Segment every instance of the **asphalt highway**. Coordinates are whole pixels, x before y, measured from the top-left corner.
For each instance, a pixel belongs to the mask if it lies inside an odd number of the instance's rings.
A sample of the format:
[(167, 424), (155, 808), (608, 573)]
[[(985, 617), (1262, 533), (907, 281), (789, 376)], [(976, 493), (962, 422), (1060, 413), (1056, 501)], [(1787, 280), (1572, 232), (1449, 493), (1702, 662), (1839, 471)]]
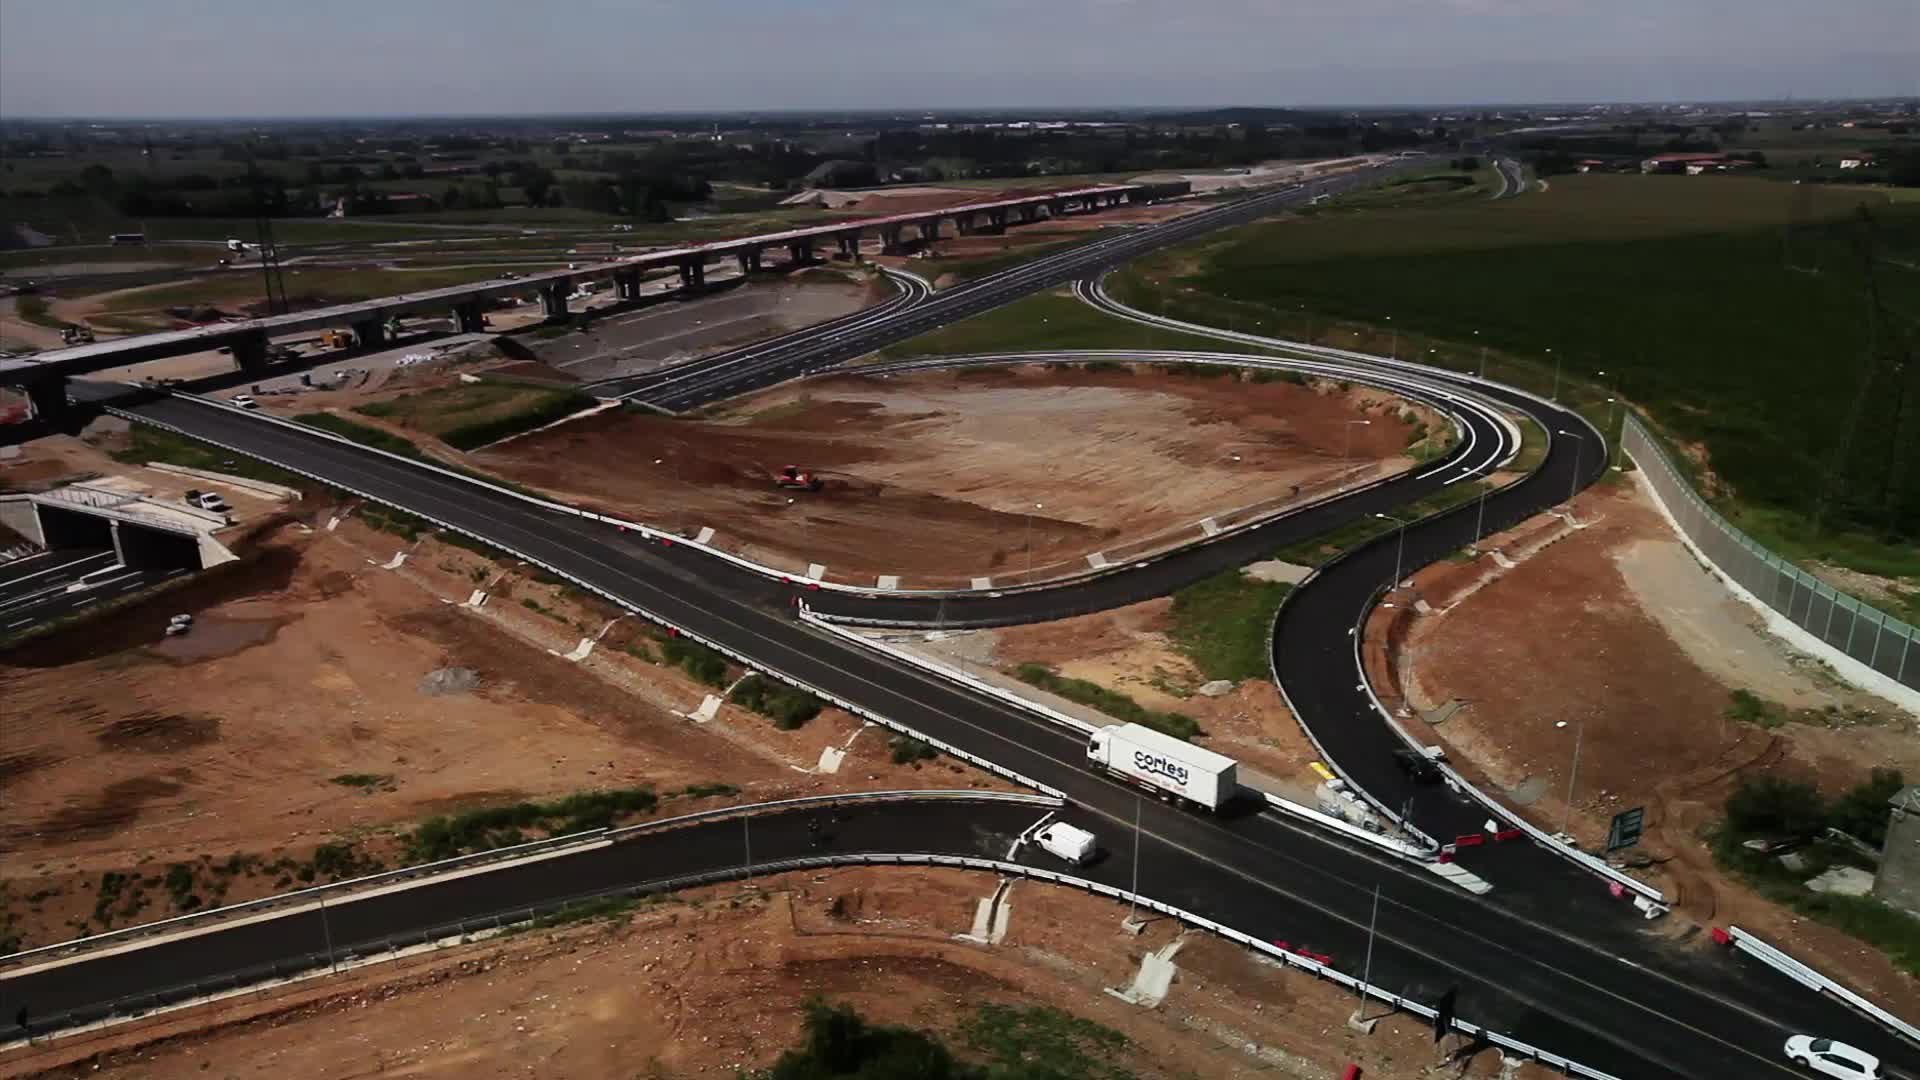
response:
[(6, 637), (158, 583), (185, 571), (174, 569), (138, 569), (119, 565), (112, 549), (61, 549), (0, 566), (0, 637)]
[(1150, 252), (1222, 228), (1245, 223), (1314, 197), (1376, 182), (1380, 175), (1407, 166), (1400, 162), (1325, 180), (1246, 197), (1157, 224), (1136, 227), (927, 296), (922, 295), (882, 319), (862, 318), (860, 313), (762, 343), (640, 376), (591, 387), (603, 395), (632, 397), (671, 412), (684, 411), (843, 362), (1086, 275), (1094, 274)]
[[(1676, 947), (1653, 936), (1594, 881), (1547, 860), (1540, 889), (1498, 887), (1489, 901), (1470, 897), (1425, 872), (1263, 811), (1212, 818), (1149, 802), (1144, 808), (1142, 891), (1255, 933), (1304, 942), (1340, 957), (1357, 957), (1374, 886), (1384, 893), (1376, 972), (1384, 957), (1414, 997), (1436, 997), (1435, 986), (1460, 985), (1460, 1015), (1623, 1076), (1714, 1076), (1733, 1060), (1750, 1076), (1795, 1075), (1771, 1052), (1787, 1034), (1813, 1030), (1884, 1052), (1888, 1040), (1860, 1018), (1775, 977), (1758, 977), (1720, 952)], [(655, 543), (354, 445), (189, 399), (164, 398), (132, 407), (134, 415), (425, 515), (575, 577), (608, 596), (754, 658), (756, 662), (1064, 791), (1096, 834), (1124, 833), (1135, 819), (1133, 790), (1086, 768), (1081, 738), (1007, 706), (797, 624), (788, 610), (797, 593), (781, 584), (674, 546)], [(103, 993), (138, 993), (137, 981), (102, 981)], [(1340, 662), (1339, 678), (1353, 678), (1348, 657)]]
[(30, 1027), (42, 1030), (89, 1021), (115, 1008), (152, 1007), (227, 987), (254, 983), (336, 960), (386, 951), (401, 937), (416, 942), (484, 928), (577, 901), (695, 874), (738, 869), (744, 874), (752, 864), (831, 853), (942, 854), (1004, 859), (1016, 838), (1047, 811), (1031, 804), (924, 800), (838, 806), (729, 818), (641, 833), (553, 858), (507, 865), (473, 874), (308, 907), (276, 918), (228, 924), (217, 929), (0, 974), (0, 1039), (16, 1037), (18, 1012), (26, 1008)]

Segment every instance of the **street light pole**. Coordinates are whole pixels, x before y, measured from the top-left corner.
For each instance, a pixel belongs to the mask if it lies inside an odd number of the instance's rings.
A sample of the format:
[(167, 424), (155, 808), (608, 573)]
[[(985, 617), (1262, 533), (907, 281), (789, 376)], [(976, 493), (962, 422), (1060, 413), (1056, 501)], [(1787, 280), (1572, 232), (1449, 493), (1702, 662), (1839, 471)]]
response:
[(1574, 497), (1577, 491), (1580, 473), (1581, 453), (1584, 443), (1584, 438), (1576, 433), (1561, 429), (1556, 433), (1576, 440), (1576, 455), (1574, 461), (1574, 469), (1570, 482), (1568, 499), (1569, 503)]
[(1557, 403), (1561, 374), (1561, 358), (1553, 355), (1554, 350), (1549, 346), (1546, 351), (1549, 356), (1553, 356), (1555, 366), (1553, 388), (1551, 399)]
[(1371, 961), (1373, 955), (1380, 895), (1380, 885), (1375, 884), (1369, 927), (1368, 940), (1363, 970), (1361, 985), (1356, 987), (1356, 995), (1364, 1007), (1364, 992), (1360, 986), (1371, 988)]
[(1036, 502), (1027, 513), (1026, 532), (1027, 575), (1030, 582), (1033, 569), (1033, 555), (1031, 529), (1034, 511), (1043, 509), (1043, 504)]
[(1136, 812), (1134, 846), (1132, 865), (1132, 883), (1130, 893), (1130, 908), (1128, 920), (1129, 927), (1138, 925), (1137, 911), (1138, 882), (1140, 858), (1142, 800), (1140, 795), (1136, 793)]
[[(1575, 725), (1576, 735), (1563, 818), (1562, 834), (1569, 834), (1570, 823), (1584, 732), (1584, 723), (1580, 722)], [(1559, 723), (1564, 727), (1566, 720)]]
[(1474, 329), (1473, 334), (1479, 346), (1480, 359), (1478, 377), (1484, 378), (1486, 362), (1486, 344), (1480, 337), (1480, 330)]
[(1477, 548), (1483, 537), (1484, 511), (1486, 499), (1492, 488), (1492, 484), (1487, 484), (1482, 487), (1477, 503), (1475, 535), (1473, 549), (1477, 555)]
[(1396, 549), (1396, 569), (1392, 586), (1389, 591), (1397, 590), (1400, 586), (1403, 564), (1405, 528), (1407, 524), (1407, 520), (1382, 513), (1374, 513), (1374, 518), (1393, 521), (1399, 525)]
[(1393, 316), (1389, 315), (1385, 317), (1390, 326), (1391, 334), (1390, 355), (1390, 359), (1397, 359), (1397, 327), (1391, 327)]

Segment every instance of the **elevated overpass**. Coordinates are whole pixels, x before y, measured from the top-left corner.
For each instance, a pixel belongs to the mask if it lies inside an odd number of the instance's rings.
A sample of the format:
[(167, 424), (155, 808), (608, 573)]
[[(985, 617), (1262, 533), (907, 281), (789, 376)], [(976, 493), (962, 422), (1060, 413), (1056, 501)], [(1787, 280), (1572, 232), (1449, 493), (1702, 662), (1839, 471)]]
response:
[(58, 414), (66, 405), (65, 380), (77, 375), (214, 349), (229, 348), (240, 370), (255, 372), (268, 368), (269, 343), (276, 337), (326, 328), (351, 328), (362, 348), (383, 343), (387, 321), (400, 315), (425, 311), (450, 312), (461, 332), (480, 331), (485, 306), (501, 297), (538, 290), (547, 318), (565, 317), (568, 296), (578, 282), (610, 279), (619, 299), (636, 299), (645, 272), (676, 267), (686, 287), (701, 288), (707, 264), (732, 257), (744, 271), (758, 270), (767, 251), (783, 249), (794, 262), (812, 261), (816, 248), (835, 244), (844, 256), (856, 257), (863, 238), (878, 236), (884, 254), (903, 250), (910, 229), (921, 242), (938, 239), (945, 224), (961, 234), (1002, 231), (1011, 225), (1132, 203), (1152, 202), (1189, 193), (1191, 184), (1182, 181), (1094, 186), (881, 217), (860, 218), (633, 255), (621, 259), (505, 280), (484, 281), (262, 318), (101, 341), (26, 357), (0, 360), (0, 384), (25, 388), (37, 417)]

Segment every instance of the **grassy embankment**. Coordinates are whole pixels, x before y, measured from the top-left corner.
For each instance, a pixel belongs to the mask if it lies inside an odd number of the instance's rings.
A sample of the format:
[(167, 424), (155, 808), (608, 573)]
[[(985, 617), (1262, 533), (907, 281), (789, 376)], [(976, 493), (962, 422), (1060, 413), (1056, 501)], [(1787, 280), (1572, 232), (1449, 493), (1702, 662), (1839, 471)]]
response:
[(1145, 356), (1153, 350), (1178, 349), (1219, 350), (1220, 343), (1211, 339), (1151, 328), (1109, 316), (1081, 302), (1063, 290), (1032, 296), (882, 350), (878, 356), (883, 360), (1002, 351), (1097, 349), (1138, 350)]
[(1476, 371), (1504, 380), (1572, 403), (1603, 429), (1614, 416), (1605, 398), (1623, 396), (1684, 444), (1702, 446), (1711, 461), (1721, 510), (1777, 551), (1892, 577), (1920, 577), (1920, 469), (1898, 467), (1920, 444), (1920, 365), (1907, 364), (1905, 416), (1896, 423), (1897, 379), (1867, 382), (1869, 347), (1861, 264), (1848, 214), (1861, 198), (1876, 203), (1879, 291), (1900, 320), (1920, 317), (1920, 207), (1887, 204), (1876, 192), (1820, 188), (1809, 193), (1811, 224), (1785, 231), (1791, 187), (1740, 177), (1556, 176), (1550, 191), (1497, 202), (1405, 187), (1371, 192), (1300, 217), (1261, 224), (1149, 258), (1116, 276), (1110, 287), (1123, 301), (1222, 327), (1262, 323), (1269, 332)]
[(521, 432), (532, 430), (592, 406), (596, 399), (580, 392), (492, 379), (415, 392), (380, 402), (358, 406), (354, 411), (425, 433), (457, 449), (471, 450)]

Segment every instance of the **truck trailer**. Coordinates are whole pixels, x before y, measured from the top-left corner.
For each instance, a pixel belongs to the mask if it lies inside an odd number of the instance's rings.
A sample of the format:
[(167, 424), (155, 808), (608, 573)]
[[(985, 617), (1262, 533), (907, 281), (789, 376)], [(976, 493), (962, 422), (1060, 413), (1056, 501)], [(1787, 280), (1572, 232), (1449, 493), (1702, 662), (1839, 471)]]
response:
[(1160, 794), (1176, 796), (1214, 811), (1232, 799), (1237, 790), (1237, 764), (1233, 759), (1139, 725), (1125, 724), (1103, 727), (1092, 733), (1087, 750), (1089, 762), (1118, 776)]

